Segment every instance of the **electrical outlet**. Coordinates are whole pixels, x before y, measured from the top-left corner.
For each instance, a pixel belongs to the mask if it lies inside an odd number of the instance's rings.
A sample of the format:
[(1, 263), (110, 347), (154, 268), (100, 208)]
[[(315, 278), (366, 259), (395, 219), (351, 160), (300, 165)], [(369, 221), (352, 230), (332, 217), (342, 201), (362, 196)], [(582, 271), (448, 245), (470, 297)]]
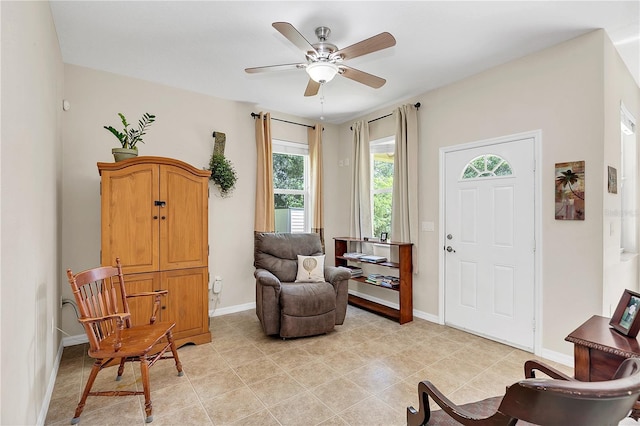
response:
[(213, 293), (217, 294), (221, 292), (222, 288), (222, 278), (220, 277), (216, 277), (216, 279), (213, 285)]

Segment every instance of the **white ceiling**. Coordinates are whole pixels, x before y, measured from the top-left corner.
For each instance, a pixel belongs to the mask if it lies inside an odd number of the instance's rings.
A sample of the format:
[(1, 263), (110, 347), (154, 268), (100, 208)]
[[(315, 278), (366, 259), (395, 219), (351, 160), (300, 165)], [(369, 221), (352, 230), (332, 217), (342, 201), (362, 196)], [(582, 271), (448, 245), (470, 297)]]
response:
[[(277, 111), (318, 120), (322, 115), (327, 122), (342, 123), (385, 106), (390, 105), (599, 28), (605, 28), (638, 83), (640, 79), (640, 1), (350, 1), (256, 1), (252, 2), (238, 1), (53, 1), (51, 5), (64, 62), (147, 80), (222, 98), (255, 104), (255, 110)], [(270, 25), (277, 21), (288, 21), (313, 44), (317, 41), (314, 31), (317, 26), (328, 26), (331, 30), (329, 41), (343, 48), (384, 31), (392, 33), (398, 42), (394, 47), (347, 61), (347, 65), (387, 79), (387, 83), (381, 89), (373, 89), (340, 76), (323, 86), (318, 96), (305, 98), (303, 94), (308, 80), (304, 69), (252, 75), (243, 72), (246, 67), (303, 62), (303, 54)]]

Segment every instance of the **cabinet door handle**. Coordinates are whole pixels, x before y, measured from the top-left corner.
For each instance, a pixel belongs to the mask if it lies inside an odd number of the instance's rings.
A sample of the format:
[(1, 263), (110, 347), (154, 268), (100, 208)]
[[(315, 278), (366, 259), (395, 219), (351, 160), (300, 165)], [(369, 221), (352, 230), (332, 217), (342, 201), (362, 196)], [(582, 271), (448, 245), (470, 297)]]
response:
[(157, 220), (158, 218), (157, 214), (156, 216), (155, 214), (153, 217), (154, 220)]
[(166, 216), (162, 216), (161, 219), (164, 220), (166, 219)]

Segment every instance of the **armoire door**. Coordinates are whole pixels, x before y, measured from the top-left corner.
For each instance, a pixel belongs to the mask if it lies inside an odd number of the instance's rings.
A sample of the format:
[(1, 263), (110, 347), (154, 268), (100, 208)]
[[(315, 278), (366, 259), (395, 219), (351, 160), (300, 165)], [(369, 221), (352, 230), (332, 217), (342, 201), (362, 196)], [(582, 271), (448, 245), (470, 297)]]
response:
[(101, 261), (102, 265), (115, 265), (115, 258), (119, 257), (123, 266), (123, 272), (127, 274), (142, 272), (155, 271), (159, 269), (158, 253), (159, 247), (158, 208), (154, 204), (158, 197), (159, 170), (157, 165), (149, 164), (140, 164), (117, 170), (103, 171), (101, 191), (102, 215), (102, 246)]
[(160, 165), (160, 200), (165, 203), (159, 207), (160, 223), (160, 271), (206, 266), (208, 262), (208, 179), (193, 174), (181, 168), (170, 166)]
[(169, 322), (175, 322), (176, 326), (173, 330), (174, 337), (178, 340), (186, 336), (195, 336), (209, 333), (208, 312), (206, 308), (208, 304), (207, 284), (208, 272), (206, 267), (167, 271), (161, 273), (162, 288), (168, 290), (168, 296), (162, 301), (162, 321)]

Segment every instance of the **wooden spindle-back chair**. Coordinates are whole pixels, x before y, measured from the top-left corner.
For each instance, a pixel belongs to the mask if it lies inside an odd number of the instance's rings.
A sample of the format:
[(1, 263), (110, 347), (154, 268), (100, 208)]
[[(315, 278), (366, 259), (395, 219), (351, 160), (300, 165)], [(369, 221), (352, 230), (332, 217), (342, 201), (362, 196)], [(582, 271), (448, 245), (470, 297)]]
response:
[[(111, 396), (144, 395), (145, 401), (146, 423), (153, 421), (149, 382), (149, 368), (160, 359), (173, 358), (179, 375), (183, 376), (182, 367), (172, 335), (172, 330), (176, 323), (156, 322), (156, 317), (160, 304), (160, 299), (169, 293), (165, 290), (127, 295), (120, 259), (116, 258), (116, 266), (104, 266), (84, 271), (74, 275), (71, 270), (66, 271), (79, 311), (79, 322), (83, 325), (89, 341), (88, 355), (95, 360), (85, 387), (71, 423), (78, 424), (88, 396)], [(97, 375), (104, 368), (111, 365), (117, 360), (119, 364), (116, 380), (121, 379), (126, 362), (139, 362), (143, 387), (143, 391), (104, 391), (90, 392)], [(153, 307), (149, 324), (137, 326), (132, 325), (127, 299), (144, 296), (153, 297)], [(164, 354), (169, 348), (173, 356)]]

